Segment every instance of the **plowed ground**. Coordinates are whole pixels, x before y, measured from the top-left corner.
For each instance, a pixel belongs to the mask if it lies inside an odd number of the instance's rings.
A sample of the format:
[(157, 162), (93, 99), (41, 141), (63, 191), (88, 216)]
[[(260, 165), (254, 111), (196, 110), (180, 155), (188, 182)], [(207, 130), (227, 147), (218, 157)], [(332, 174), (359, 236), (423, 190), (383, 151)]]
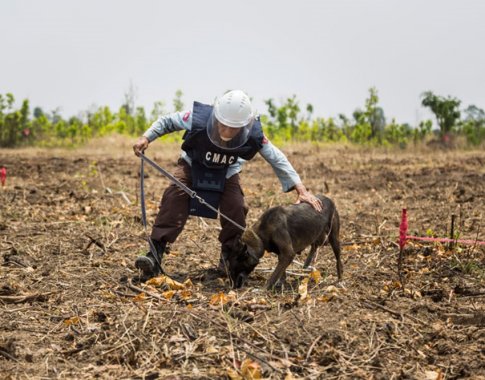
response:
[[(10, 379), (54, 378), (58, 379), (117, 378), (148, 379), (281, 378), (362, 379), (485, 379), (485, 246), (411, 242), (405, 248), (401, 284), (397, 268), (400, 209), (407, 207), (410, 235), (449, 237), (451, 214), (456, 214), (455, 231), (461, 239), (485, 239), (485, 152), (401, 151), (390, 152), (304, 145), (289, 145), (282, 147), (310, 190), (333, 198), (340, 213), (344, 269), (344, 287), (334, 286), (336, 278), (335, 260), (329, 247), (320, 248), (314, 273), (305, 272), (297, 262), (289, 268), (289, 287), (271, 293), (262, 289), (277, 259), (268, 253), (243, 289), (233, 292), (225, 279), (209, 279), (205, 273), (217, 264), (219, 254), (218, 221), (191, 218), (165, 260), (165, 269), (184, 284), (137, 284), (130, 281), (137, 274), (133, 260), (147, 249), (146, 234), (140, 220), (138, 159), (130, 152), (130, 142), (117, 139), (74, 151), (25, 150), (0, 152), (0, 165), (8, 168), (7, 182), (0, 190), (0, 377)], [(296, 193), (283, 194), (275, 175), (266, 162), (259, 157), (246, 164), (241, 179), (249, 208), (248, 224), (252, 223), (270, 206), (294, 202)], [(169, 181), (148, 167), (145, 181), (149, 224), (154, 221), (161, 195)], [(146, 153), (163, 167), (173, 172), (179, 147), (156, 142)]]

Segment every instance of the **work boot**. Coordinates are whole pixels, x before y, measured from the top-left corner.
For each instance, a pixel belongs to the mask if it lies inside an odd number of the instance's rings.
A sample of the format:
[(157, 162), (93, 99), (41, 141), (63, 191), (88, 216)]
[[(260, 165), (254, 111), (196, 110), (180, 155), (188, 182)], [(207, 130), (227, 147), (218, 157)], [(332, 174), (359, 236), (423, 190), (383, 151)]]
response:
[(141, 280), (144, 281), (157, 276), (163, 273), (161, 266), (162, 261), (166, 246), (166, 242), (160, 241), (152, 240), (153, 245), (156, 251), (156, 259), (154, 255), (150, 250), (145, 256), (138, 256), (135, 262), (135, 267), (142, 271)]

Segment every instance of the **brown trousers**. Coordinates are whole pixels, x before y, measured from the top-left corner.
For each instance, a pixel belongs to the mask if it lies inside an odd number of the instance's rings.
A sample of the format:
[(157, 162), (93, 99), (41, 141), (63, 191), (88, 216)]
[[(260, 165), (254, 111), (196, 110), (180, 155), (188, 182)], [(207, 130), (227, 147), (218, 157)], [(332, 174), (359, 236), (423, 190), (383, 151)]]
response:
[[(189, 216), (189, 208), (190, 196), (174, 184), (171, 184), (164, 192), (161, 201), (159, 211), (152, 229), (151, 236), (152, 240), (164, 241), (173, 243), (182, 231)], [(225, 186), (220, 199), (219, 207), (219, 211), (243, 227), (246, 227), (245, 221), (246, 215), (248, 210), (244, 202), (244, 195), (241, 188), (238, 174), (237, 174), (225, 180)], [(219, 235), (219, 240), (221, 243), (222, 251), (229, 250), (234, 243), (241, 235), (242, 231), (224, 218), (220, 217), (220, 222), (222, 229)], [(189, 164), (183, 159), (179, 159), (177, 167), (173, 175), (184, 184), (191, 188), (191, 169)]]

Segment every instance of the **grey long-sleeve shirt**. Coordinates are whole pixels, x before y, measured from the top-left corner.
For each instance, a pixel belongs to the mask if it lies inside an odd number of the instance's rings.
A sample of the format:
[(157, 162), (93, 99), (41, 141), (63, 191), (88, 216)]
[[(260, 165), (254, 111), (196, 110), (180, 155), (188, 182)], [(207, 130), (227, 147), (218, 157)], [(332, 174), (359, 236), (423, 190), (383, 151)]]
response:
[[(263, 146), (259, 151), (262, 157), (270, 164), (281, 184), (284, 192), (292, 190), (296, 184), (300, 183), (301, 181), (299, 176), (285, 155), (267, 139), (264, 140)], [(191, 130), (192, 124), (192, 111), (178, 112), (163, 116), (153, 123), (149, 129), (143, 134), (150, 142), (166, 134), (182, 130)], [(243, 164), (246, 160), (239, 158), (235, 163), (229, 166), (226, 176), (228, 179), (235, 174), (241, 172)], [(191, 158), (182, 150), (181, 157), (191, 165)]]

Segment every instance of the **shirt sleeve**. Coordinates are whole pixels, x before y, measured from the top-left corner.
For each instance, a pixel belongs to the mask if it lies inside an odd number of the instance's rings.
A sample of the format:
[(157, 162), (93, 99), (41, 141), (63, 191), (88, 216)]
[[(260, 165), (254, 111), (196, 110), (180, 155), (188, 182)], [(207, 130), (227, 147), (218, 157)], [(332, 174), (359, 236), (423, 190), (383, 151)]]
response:
[(283, 192), (287, 192), (293, 189), (297, 183), (301, 183), (301, 179), (285, 155), (275, 146), (271, 142), (265, 138), (263, 145), (259, 152), (261, 155), (272, 167), (282, 186)]
[(143, 134), (150, 142), (163, 135), (177, 131), (186, 130), (190, 130), (192, 125), (192, 113), (190, 110), (183, 112), (177, 112), (162, 116), (153, 123)]

